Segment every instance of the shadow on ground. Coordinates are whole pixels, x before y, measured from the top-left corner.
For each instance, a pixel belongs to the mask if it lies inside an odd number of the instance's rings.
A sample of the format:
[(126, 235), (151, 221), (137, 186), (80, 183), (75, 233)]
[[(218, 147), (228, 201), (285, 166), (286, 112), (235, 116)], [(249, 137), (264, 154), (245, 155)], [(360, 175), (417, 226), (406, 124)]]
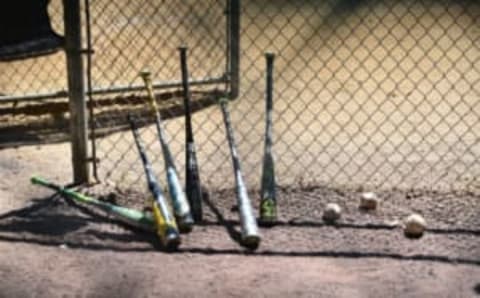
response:
[(479, 283), (475, 285), (473, 289), (476, 294), (480, 296), (480, 283)]
[[(128, 227), (121, 222), (115, 220), (97, 210), (55, 195), (47, 198), (33, 200), (29, 206), (0, 215), (0, 241), (28, 243), (49, 246), (62, 246), (72, 249), (103, 250), (109, 250), (121, 252), (145, 252), (164, 251), (155, 235)], [(309, 221), (280, 221), (272, 228), (261, 229), (265, 243), (257, 252), (252, 252), (242, 248), (238, 245), (222, 245), (225, 241), (224, 237), (227, 233), (233, 241), (239, 243), (241, 238), (238, 221), (227, 220), (222, 212), (208, 197), (205, 201), (206, 209), (213, 213), (216, 219), (200, 223), (192, 234), (183, 236), (187, 240), (176, 253), (189, 253), (211, 255), (234, 255), (300, 257), (325, 257), (358, 259), (363, 258), (372, 258), (464, 264), (480, 266), (480, 260), (474, 257), (470, 257), (425, 253), (421, 250), (408, 253), (384, 250), (378, 250), (373, 242), (368, 250), (361, 250), (350, 247), (325, 248), (319, 249), (310, 247), (298, 242), (298, 249), (290, 245), (281, 246), (268, 244), (269, 241), (276, 241), (276, 233), (297, 235), (312, 230), (322, 234), (321, 229), (333, 229), (349, 235), (357, 235), (359, 231), (368, 231), (391, 230), (392, 227), (379, 224), (362, 225), (350, 224), (338, 224), (334, 226), (328, 226), (321, 222)], [(475, 230), (467, 231), (433, 229), (428, 232), (440, 235), (457, 235), (461, 231), (472, 237), (480, 237), (480, 231)], [(216, 228), (217, 234), (210, 232)], [(189, 236), (195, 240), (188, 240)]]
[(473, 290), (479, 297), (480, 295), (480, 283), (476, 284), (473, 288)]
[[(42, 245), (55, 246), (66, 245), (71, 248), (100, 249), (116, 250), (122, 248), (116, 244), (145, 243), (150, 245), (151, 249), (162, 249), (154, 236), (124, 224), (95, 209), (80, 205), (73, 201), (55, 195), (47, 198), (32, 200), (32, 205), (0, 215), (0, 241), (23, 242)], [(112, 245), (103, 245), (101, 241), (109, 239)], [(103, 226), (115, 226), (115, 229), (104, 229)]]

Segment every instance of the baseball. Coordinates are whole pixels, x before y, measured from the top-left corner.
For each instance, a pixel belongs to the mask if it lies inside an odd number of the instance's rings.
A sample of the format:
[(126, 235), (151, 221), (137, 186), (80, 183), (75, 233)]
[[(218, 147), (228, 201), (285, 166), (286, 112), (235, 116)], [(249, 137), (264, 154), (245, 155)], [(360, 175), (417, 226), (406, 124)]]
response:
[(326, 205), (323, 215), (323, 219), (327, 222), (333, 223), (334, 222), (340, 218), (341, 214), (341, 208), (338, 204), (332, 203), (330, 203)]
[(421, 215), (417, 214), (413, 214), (409, 216), (408, 216), (405, 221), (404, 232), (407, 237), (418, 238), (422, 236), (426, 228), (426, 222), (424, 218)]
[(369, 210), (373, 210), (377, 209), (378, 203), (379, 203), (379, 199), (376, 193), (372, 192), (364, 192), (366, 193), (362, 193), (360, 201), (360, 209)]

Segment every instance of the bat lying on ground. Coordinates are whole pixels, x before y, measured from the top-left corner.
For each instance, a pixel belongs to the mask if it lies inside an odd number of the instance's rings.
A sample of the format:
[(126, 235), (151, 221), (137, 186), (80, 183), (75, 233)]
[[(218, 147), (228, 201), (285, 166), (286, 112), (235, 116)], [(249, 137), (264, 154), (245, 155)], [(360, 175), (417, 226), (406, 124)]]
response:
[(266, 121), (265, 140), (261, 186), (260, 217), (260, 223), (264, 225), (272, 225), (277, 219), (277, 208), (274, 163), (272, 148), (273, 141), (272, 140), (272, 124), (273, 102), (273, 70), (274, 54), (270, 53), (265, 54), (267, 67), (266, 80)]
[(188, 78), (187, 53), (187, 48), (182, 47), (179, 48), (180, 54), (182, 78), (185, 113), (185, 121), (186, 153), (186, 182), (185, 187), (188, 199), (192, 210), (192, 214), (195, 222), (200, 222), (202, 219), (202, 190), (200, 180), (194, 140), (193, 136), (190, 105), (191, 97)]
[(137, 210), (123, 207), (99, 200), (53, 183), (39, 177), (35, 176), (31, 178), (31, 184), (40, 185), (49, 188), (58, 192), (62, 195), (72, 199), (77, 202), (94, 206), (115, 217), (119, 220), (134, 227), (147, 231), (154, 231), (154, 221), (151, 215)]
[(261, 239), (259, 233), (251, 202), (249, 198), (242, 174), (233, 133), (233, 129), (231, 124), (230, 115), (227, 108), (228, 103), (228, 99), (222, 97), (219, 102), (223, 115), (224, 121), (226, 128), (227, 139), (231, 153), (235, 177), (235, 185), (237, 201), (239, 211), (242, 234), (242, 245), (250, 249), (254, 249), (258, 248)]
[(187, 233), (192, 230), (194, 221), (190, 212), (190, 207), (186, 198), (179, 180), (177, 171), (174, 164), (174, 160), (166, 140), (166, 134), (162, 126), (162, 122), (156, 101), (154, 96), (152, 84), (151, 73), (145, 71), (140, 74), (144, 82), (148, 94), (150, 109), (155, 118), (157, 131), (160, 144), (162, 149), (164, 160), (169, 191), (173, 206), (175, 216), (178, 227), (181, 233)]
[(146, 174), (148, 188), (153, 196), (152, 201), (152, 207), (156, 229), (158, 235), (163, 245), (168, 249), (175, 249), (179, 246), (181, 241), (175, 219), (171, 214), (169, 206), (167, 204), (161, 188), (154, 175), (152, 167), (146, 155), (145, 149), (138, 132), (137, 128), (131, 115), (128, 116), (134, 139)]

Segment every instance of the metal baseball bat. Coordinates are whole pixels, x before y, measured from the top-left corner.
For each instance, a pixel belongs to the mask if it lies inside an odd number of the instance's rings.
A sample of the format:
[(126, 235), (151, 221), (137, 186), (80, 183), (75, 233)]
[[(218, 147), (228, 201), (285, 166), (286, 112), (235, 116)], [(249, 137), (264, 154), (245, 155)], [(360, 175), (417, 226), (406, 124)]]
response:
[(35, 176), (31, 178), (31, 183), (49, 188), (58, 192), (64, 196), (66, 196), (78, 202), (94, 206), (115, 217), (119, 220), (134, 227), (147, 231), (154, 231), (154, 221), (151, 215), (137, 210), (124, 207), (98, 200), (92, 197), (82, 194), (71, 189), (65, 188), (57, 184), (50, 182), (43, 178)]
[(274, 165), (274, 160), (272, 150), (273, 143), (272, 139), (273, 131), (272, 127), (273, 101), (273, 67), (275, 54), (271, 53), (265, 54), (267, 70), (266, 75), (266, 122), (265, 139), (262, 174), (261, 187), (260, 216), (260, 223), (264, 225), (272, 225), (277, 219), (277, 210), (276, 189)]
[(184, 97), (185, 119), (186, 154), (186, 191), (189, 202), (192, 209), (192, 214), (195, 221), (198, 222), (202, 221), (202, 192), (195, 146), (192, 127), (190, 103), (191, 101), (191, 97), (188, 78), (187, 51), (187, 47), (179, 47), (180, 54), (181, 66), (183, 93)]
[(249, 249), (257, 249), (261, 240), (258, 229), (251, 202), (248, 196), (247, 189), (242, 175), (240, 163), (238, 156), (232, 127), (229, 112), (227, 107), (228, 103), (228, 99), (222, 98), (219, 102), (223, 115), (227, 138), (231, 153), (235, 178), (235, 183), (236, 195), (240, 218), (242, 235), (242, 244)]
[(146, 175), (148, 187), (153, 196), (152, 202), (152, 206), (156, 228), (158, 236), (165, 247), (169, 249), (175, 249), (179, 246), (181, 241), (175, 219), (171, 214), (164, 195), (160, 186), (158, 183), (153, 171), (151, 164), (147, 157), (143, 143), (140, 138), (136, 125), (132, 117), (129, 115), (128, 117), (133, 135)]
[(152, 84), (151, 73), (145, 71), (140, 73), (145, 85), (148, 94), (149, 104), (152, 114), (154, 114), (156, 122), (156, 127), (160, 144), (162, 149), (164, 160), (169, 191), (173, 206), (175, 218), (181, 233), (189, 233), (193, 228), (194, 221), (190, 211), (190, 206), (180, 183), (175, 165), (174, 160), (166, 140), (166, 134), (162, 126), (162, 122), (158, 107), (154, 96)]

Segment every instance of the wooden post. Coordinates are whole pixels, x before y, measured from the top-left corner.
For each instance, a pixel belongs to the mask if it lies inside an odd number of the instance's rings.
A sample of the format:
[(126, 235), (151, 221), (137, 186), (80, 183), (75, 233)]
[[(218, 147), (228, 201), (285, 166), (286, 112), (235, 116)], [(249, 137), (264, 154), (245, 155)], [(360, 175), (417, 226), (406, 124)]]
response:
[(84, 70), (82, 54), (82, 33), (80, 0), (63, 0), (65, 40), (65, 47), (67, 64), (68, 82), (68, 90), (70, 117), (70, 127), (71, 147), (73, 171), (73, 180), (75, 184), (87, 183), (89, 179), (88, 154), (88, 124), (86, 105), (85, 87)]

